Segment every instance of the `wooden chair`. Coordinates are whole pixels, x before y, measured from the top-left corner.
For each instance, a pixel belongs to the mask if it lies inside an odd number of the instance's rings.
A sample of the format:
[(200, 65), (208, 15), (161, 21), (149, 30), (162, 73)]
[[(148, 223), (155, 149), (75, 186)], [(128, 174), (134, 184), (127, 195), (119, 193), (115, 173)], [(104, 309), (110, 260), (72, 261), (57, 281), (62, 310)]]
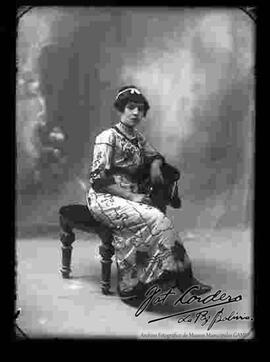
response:
[(101, 240), (101, 244), (99, 248), (99, 252), (101, 256), (101, 292), (106, 295), (111, 294), (110, 289), (112, 255), (114, 255), (114, 249), (112, 245), (112, 234), (110, 230), (103, 225), (97, 222), (91, 215), (86, 205), (78, 204), (65, 205), (59, 209), (60, 235), (60, 240), (62, 244), (62, 265), (60, 270), (63, 278), (67, 279), (70, 278), (71, 268), (72, 245), (75, 240), (75, 236), (74, 229), (97, 234)]

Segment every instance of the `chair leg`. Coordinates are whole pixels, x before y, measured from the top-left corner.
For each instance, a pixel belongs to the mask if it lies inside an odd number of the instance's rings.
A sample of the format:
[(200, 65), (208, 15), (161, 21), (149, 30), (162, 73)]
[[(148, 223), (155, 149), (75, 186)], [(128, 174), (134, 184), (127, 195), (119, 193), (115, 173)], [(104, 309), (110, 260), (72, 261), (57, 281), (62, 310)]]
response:
[(71, 266), (72, 248), (72, 244), (75, 240), (75, 235), (71, 229), (67, 227), (66, 221), (65, 223), (63, 219), (64, 218), (60, 218), (61, 233), (60, 234), (60, 240), (62, 244), (62, 265), (60, 271), (62, 273), (62, 277), (65, 279), (69, 279), (70, 277), (71, 269), (70, 264)]
[(112, 261), (111, 259), (114, 254), (114, 248), (111, 243), (112, 243), (112, 235), (110, 230), (103, 227), (99, 228), (97, 228), (96, 231), (98, 234), (101, 240), (101, 244), (99, 248), (99, 252), (101, 257), (101, 289), (102, 293), (106, 295), (111, 294), (110, 290), (111, 284), (111, 267)]
[(106, 245), (102, 244), (99, 248), (99, 252), (101, 256), (101, 289), (103, 294), (107, 295), (111, 293), (110, 291), (111, 283), (111, 267), (112, 261), (111, 259), (114, 253), (114, 248), (110, 245)]
[(70, 276), (71, 270), (70, 266), (71, 264), (72, 248), (71, 244), (75, 241), (75, 237), (74, 233), (70, 234), (62, 233), (60, 238), (62, 245), (62, 265), (60, 270), (63, 278), (68, 279)]

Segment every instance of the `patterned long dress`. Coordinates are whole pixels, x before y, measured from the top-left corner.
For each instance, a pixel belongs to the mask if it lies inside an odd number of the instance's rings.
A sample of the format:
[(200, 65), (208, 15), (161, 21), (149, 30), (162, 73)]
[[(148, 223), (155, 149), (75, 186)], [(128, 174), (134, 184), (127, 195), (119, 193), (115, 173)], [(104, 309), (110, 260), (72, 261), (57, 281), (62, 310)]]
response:
[[(146, 285), (159, 280), (167, 273), (180, 273), (190, 265), (190, 261), (170, 219), (158, 209), (149, 205), (132, 201), (104, 192), (96, 192), (93, 187), (94, 183), (99, 181), (106, 175), (114, 183), (131, 192), (138, 193), (138, 184), (134, 176), (142, 163), (161, 156), (148, 142), (142, 134), (137, 130), (134, 139), (129, 139), (118, 133), (113, 127), (104, 131), (97, 136), (95, 141), (92, 166), (90, 176), (90, 187), (87, 193), (87, 205), (94, 218), (111, 228), (113, 233), (113, 243), (118, 271), (118, 286), (121, 292), (127, 292), (133, 289), (139, 281)], [(142, 263), (138, 264), (138, 254), (145, 256)]]

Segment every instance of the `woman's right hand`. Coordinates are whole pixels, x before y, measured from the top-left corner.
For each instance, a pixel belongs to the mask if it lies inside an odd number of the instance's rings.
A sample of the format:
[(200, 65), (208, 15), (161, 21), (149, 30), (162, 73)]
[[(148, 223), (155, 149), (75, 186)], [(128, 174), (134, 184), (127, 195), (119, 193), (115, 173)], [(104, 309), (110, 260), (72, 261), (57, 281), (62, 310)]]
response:
[(131, 195), (130, 200), (136, 202), (140, 203), (144, 203), (150, 205), (152, 204), (151, 200), (149, 196), (145, 194), (144, 194), (135, 193)]

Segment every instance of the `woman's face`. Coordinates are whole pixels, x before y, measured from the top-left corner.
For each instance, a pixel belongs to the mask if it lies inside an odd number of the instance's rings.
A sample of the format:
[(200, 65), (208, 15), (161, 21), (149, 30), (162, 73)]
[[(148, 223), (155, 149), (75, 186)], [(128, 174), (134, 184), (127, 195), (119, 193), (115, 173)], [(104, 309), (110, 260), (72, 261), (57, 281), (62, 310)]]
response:
[(144, 116), (144, 104), (142, 103), (132, 102), (128, 102), (121, 116), (121, 121), (126, 125), (132, 127), (134, 127), (141, 121)]

